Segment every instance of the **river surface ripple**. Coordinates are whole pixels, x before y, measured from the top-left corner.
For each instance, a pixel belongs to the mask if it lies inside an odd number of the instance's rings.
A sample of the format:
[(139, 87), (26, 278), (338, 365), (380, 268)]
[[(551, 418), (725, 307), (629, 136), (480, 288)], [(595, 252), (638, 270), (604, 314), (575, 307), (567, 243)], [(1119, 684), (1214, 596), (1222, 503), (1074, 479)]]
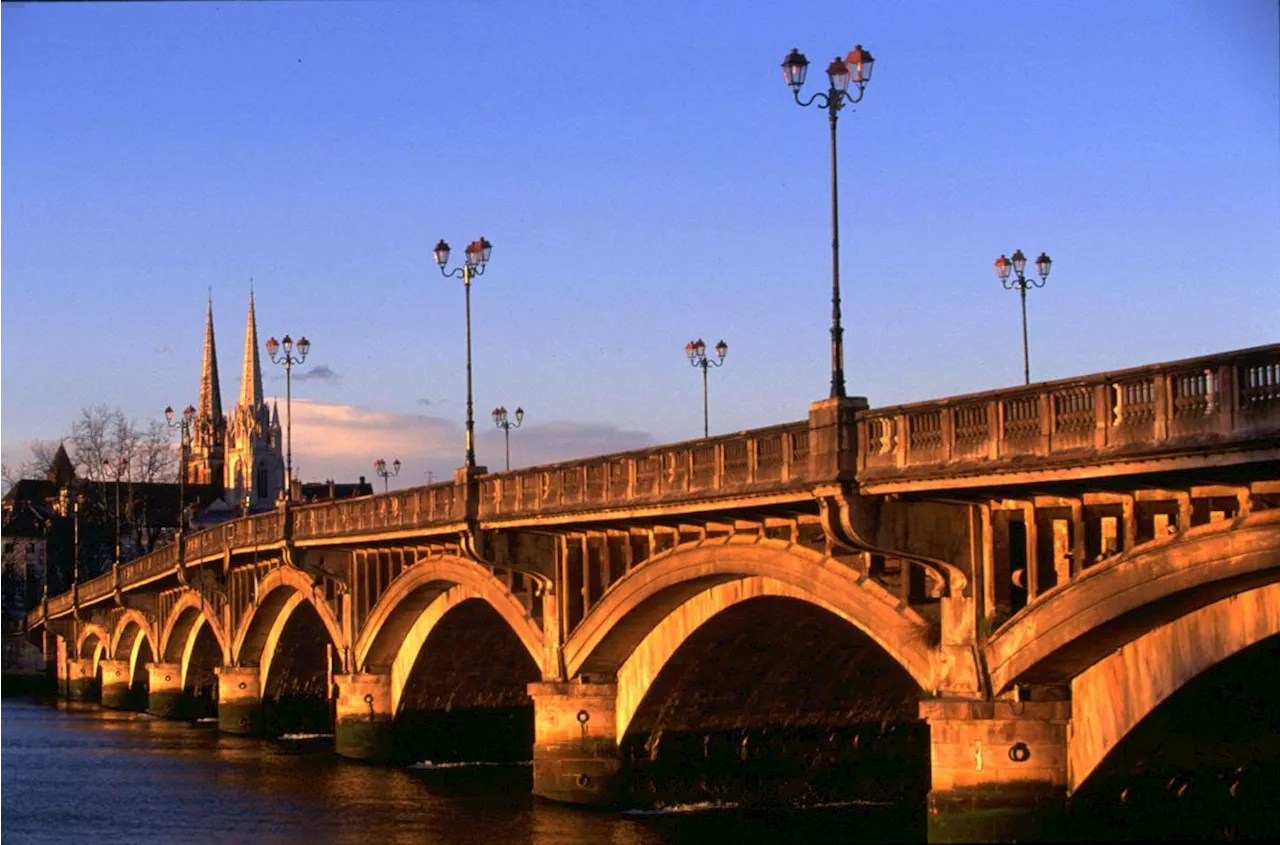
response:
[(708, 842), (811, 842), (922, 841), (926, 831), (893, 808), (850, 806), (801, 811), (722, 809), (646, 814), (598, 812), (553, 804), (530, 797), (530, 766), (393, 769), (344, 761), (329, 752), (330, 738), (276, 743), (221, 734), (210, 727), (154, 719), (143, 714), (103, 710), (91, 705), (47, 705), (7, 698), (0, 706), (0, 827), (5, 843), (182, 843), (435, 843), (439, 845), (568, 845), (573, 842), (624, 845)]

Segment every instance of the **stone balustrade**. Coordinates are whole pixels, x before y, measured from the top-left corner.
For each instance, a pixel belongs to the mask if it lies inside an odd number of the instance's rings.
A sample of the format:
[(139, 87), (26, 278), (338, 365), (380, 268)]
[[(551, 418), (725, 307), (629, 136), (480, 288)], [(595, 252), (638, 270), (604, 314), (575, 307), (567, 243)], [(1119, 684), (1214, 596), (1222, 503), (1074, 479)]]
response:
[(1099, 458), (1107, 458), (1257, 440), (1259, 435), (1280, 434), (1280, 348), (1279, 344), (1224, 354), (945, 399), (863, 411), (857, 414), (859, 482), (917, 478), (923, 475), (955, 475)]
[(575, 510), (633, 506), (682, 498), (747, 493), (761, 489), (775, 489), (807, 480), (809, 424), (805, 421), (718, 437), (490, 475), (480, 478), (479, 514), (483, 518), (515, 517)]

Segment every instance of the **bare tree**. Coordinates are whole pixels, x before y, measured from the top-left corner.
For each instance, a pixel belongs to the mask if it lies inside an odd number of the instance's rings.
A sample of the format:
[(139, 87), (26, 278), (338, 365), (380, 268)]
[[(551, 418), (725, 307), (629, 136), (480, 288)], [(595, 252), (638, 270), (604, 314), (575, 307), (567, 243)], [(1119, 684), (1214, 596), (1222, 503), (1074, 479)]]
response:
[[(100, 405), (82, 410), (80, 416), (72, 425), (69, 453), (79, 477), (105, 485), (119, 483), (121, 532), (129, 531), (135, 549), (145, 552), (154, 548), (159, 535), (152, 525), (151, 500), (134, 485), (161, 482), (175, 482), (178, 466), (177, 453), (164, 422), (153, 421), (144, 429), (118, 409)], [(114, 520), (114, 500), (109, 506), (104, 500), (102, 507), (104, 514)]]
[(30, 447), (32, 459), (16, 463), (0, 463), (0, 477), (6, 491), (22, 479), (45, 478), (47, 473), (53, 462), (54, 456), (61, 441), (33, 441)]

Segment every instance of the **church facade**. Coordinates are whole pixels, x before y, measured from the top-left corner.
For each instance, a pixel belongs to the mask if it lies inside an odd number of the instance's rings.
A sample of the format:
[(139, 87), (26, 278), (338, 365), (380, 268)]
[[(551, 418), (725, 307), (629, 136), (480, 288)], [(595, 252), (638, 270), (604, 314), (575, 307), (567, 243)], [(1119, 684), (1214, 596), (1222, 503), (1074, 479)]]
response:
[(264, 400), (253, 294), (250, 293), (238, 402), (229, 414), (223, 414), (211, 301), (208, 306), (197, 414), (192, 424), (185, 480), (190, 484), (222, 485), (224, 501), (230, 506), (257, 509), (273, 506), (285, 488), (282, 432), (277, 405), (268, 406)]

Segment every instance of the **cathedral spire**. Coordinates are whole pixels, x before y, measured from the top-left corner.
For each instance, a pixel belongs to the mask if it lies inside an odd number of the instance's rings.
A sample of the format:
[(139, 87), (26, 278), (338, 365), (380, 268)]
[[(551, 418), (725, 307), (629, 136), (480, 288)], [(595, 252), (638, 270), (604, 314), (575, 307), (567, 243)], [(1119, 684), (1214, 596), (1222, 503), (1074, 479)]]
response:
[(211, 295), (208, 304), (199, 395), (198, 413), (201, 418), (212, 421), (221, 421), (223, 415), (217, 366), (216, 351), (212, 313)]
[(257, 350), (257, 336), (253, 294), (252, 289), (250, 294), (241, 382), (239, 405), (251, 411), (259, 406), (263, 400), (263, 392), (261, 370)]

